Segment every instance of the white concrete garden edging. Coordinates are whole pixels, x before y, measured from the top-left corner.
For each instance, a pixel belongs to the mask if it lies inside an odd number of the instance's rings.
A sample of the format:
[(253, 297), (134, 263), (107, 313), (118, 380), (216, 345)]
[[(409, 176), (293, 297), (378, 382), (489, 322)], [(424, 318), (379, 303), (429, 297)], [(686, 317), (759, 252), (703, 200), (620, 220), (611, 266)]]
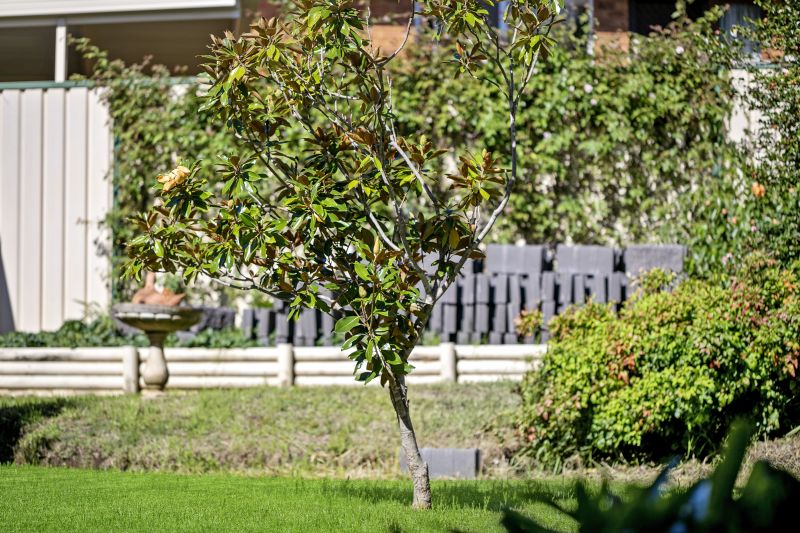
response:
[[(225, 387), (278, 386), (360, 385), (353, 378), (353, 362), (337, 347), (296, 347), (290, 344), (283, 344), (276, 347), (220, 349), (192, 348), (165, 348), (170, 377), (166, 388), (179, 389), (192, 389)], [(46, 392), (135, 393), (142, 387), (141, 369), (148, 356), (148, 348), (121, 347), (92, 348), (0, 348), (0, 393)], [(450, 342), (438, 345), (416, 347), (410, 359), (416, 370), (407, 378), (410, 383), (468, 382), (502, 380), (520, 380), (525, 372), (538, 367), (547, 345), (456, 345)]]

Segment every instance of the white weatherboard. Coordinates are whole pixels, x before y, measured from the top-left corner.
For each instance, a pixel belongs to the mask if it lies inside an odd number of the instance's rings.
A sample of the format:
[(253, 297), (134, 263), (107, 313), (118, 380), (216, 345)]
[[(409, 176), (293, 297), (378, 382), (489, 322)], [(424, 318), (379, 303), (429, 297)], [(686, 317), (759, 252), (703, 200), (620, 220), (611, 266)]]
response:
[(238, 0), (94, 0), (0, 0), (0, 18), (11, 17), (27, 17), (102, 14), (115, 14), (133, 12), (149, 11), (213, 9), (238, 7)]
[(56, 330), (65, 320), (82, 318), (90, 302), (105, 308), (110, 302), (109, 281), (110, 265), (97, 246), (108, 247), (110, 236), (100, 224), (111, 207), (112, 193), (108, 174), (111, 169), (112, 139), (107, 108), (99, 92), (86, 87), (44, 89), (0, 90), (0, 243), (3, 273), (6, 302), (0, 301), (0, 313), (8, 312), (2, 304), (9, 304), (15, 329), (19, 331)]

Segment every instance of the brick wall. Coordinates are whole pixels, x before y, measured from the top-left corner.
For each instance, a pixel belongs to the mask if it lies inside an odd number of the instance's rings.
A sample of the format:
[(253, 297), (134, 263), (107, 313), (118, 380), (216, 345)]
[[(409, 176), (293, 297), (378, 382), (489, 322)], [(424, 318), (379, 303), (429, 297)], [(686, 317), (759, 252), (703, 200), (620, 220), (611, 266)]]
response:
[[(368, 2), (374, 25), (371, 30), (373, 40), (382, 51), (394, 51), (403, 40), (408, 18), (411, 8), (411, 0), (372, 0)], [(268, 18), (279, 15), (279, 5), (268, 0), (246, 0), (243, 4), (242, 22), (240, 26), (245, 32), (249, 23), (254, 17), (261, 16)]]
[(411, 0), (369, 0), (371, 16), (378, 22), (391, 22), (402, 25), (406, 24), (411, 11)]
[(597, 30), (601, 32), (627, 31), (629, 27), (629, 0), (595, 0), (595, 14), (598, 24)]
[[(373, 19), (379, 23), (393, 22), (399, 24), (405, 24), (405, 21), (400, 19), (409, 15), (411, 8), (411, 0), (367, 0), (361, 3), (366, 6), (368, 3)], [(275, 0), (244, 0), (242, 5), (243, 9), (243, 18), (249, 19), (255, 15), (260, 15), (266, 17), (271, 17), (276, 16), (279, 12), (279, 3)]]

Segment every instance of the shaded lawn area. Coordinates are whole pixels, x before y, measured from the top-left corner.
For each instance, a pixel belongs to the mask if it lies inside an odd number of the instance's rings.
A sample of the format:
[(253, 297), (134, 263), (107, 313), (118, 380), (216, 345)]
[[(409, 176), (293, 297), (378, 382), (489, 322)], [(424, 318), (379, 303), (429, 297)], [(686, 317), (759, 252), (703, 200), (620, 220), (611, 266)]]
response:
[(502, 531), (499, 525), (501, 510), (506, 506), (519, 510), (557, 530), (574, 531), (576, 524), (544, 505), (531, 501), (538, 496), (547, 496), (569, 506), (574, 504), (574, 486), (566, 481), (437, 481), (433, 483), (434, 511), (415, 511), (410, 508), (411, 486), (410, 481), (401, 481), (263, 478), (216, 474), (193, 474), (143, 473), (21, 466), (0, 466), (0, 532), (27, 531), (317, 531), (460, 531), (469, 532)]

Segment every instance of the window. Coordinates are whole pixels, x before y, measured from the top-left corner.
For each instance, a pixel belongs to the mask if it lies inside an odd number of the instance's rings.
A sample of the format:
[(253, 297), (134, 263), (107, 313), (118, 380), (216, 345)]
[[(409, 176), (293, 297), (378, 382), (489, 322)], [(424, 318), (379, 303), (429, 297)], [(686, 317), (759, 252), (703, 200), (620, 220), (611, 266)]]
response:
[(21, 27), (0, 29), (0, 82), (52, 80), (55, 68), (54, 52), (55, 48), (55, 28), (51, 26), (44, 26), (40, 27)]
[(720, 28), (726, 36), (741, 40), (743, 51), (748, 54), (752, 54), (758, 52), (758, 45), (749, 39), (745, 39), (737, 35), (735, 28), (740, 27), (752, 27), (754, 22), (760, 18), (760, 8), (750, 3), (732, 3), (720, 21)]
[[(663, 27), (669, 24), (672, 20), (672, 16), (676, 9), (676, 4), (675, 0), (630, 0), (629, 4), (630, 12), (630, 31), (642, 34), (649, 34), (652, 30), (652, 26), (659, 26)], [(696, 18), (702, 15), (708, 7), (708, 0), (696, 0), (687, 5), (687, 14), (692, 18)]]

